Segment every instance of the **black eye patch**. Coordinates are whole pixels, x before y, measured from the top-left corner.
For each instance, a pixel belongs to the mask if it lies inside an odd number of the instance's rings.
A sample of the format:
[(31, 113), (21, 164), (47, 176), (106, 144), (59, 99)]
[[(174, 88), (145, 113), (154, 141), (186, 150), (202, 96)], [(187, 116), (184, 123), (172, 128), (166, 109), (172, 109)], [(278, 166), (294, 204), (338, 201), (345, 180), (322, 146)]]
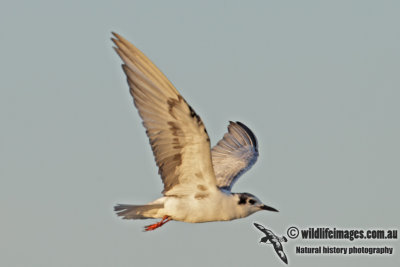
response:
[(251, 205), (254, 205), (256, 201), (254, 199), (250, 199), (249, 202)]
[(246, 203), (247, 197), (244, 195), (240, 195), (238, 204), (241, 205), (247, 204)]

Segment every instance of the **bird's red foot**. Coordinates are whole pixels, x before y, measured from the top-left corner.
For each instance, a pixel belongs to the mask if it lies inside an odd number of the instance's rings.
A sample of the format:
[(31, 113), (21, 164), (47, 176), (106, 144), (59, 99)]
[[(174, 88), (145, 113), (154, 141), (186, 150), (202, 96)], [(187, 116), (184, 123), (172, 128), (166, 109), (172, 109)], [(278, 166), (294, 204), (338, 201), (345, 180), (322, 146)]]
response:
[(165, 215), (162, 219), (161, 221), (151, 225), (145, 226), (144, 232), (145, 231), (151, 231), (156, 229), (160, 227), (172, 219), (169, 216)]

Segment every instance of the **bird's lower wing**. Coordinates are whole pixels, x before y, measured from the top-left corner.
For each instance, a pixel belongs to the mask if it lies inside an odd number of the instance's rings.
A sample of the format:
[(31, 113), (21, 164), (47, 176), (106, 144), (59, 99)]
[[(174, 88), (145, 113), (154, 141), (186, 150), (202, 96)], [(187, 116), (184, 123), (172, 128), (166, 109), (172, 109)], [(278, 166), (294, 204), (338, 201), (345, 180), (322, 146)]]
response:
[(186, 190), (196, 189), (202, 191), (212, 188), (216, 188), (216, 182), (211, 160), (210, 141), (204, 125), (200, 118), (157, 67), (138, 49), (122, 37), (114, 33), (115, 38), (112, 39), (116, 46), (115, 50), (124, 62), (122, 66), (127, 78), (131, 94), (141, 117), (154, 154), (157, 165), (164, 184), (164, 195), (181, 194)]
[(275, 250), (281, 260), (287, 264), (288, 264), (288, 260), (286, 256), (286, 255), (282, 249), (277, 249), (275, 246)]

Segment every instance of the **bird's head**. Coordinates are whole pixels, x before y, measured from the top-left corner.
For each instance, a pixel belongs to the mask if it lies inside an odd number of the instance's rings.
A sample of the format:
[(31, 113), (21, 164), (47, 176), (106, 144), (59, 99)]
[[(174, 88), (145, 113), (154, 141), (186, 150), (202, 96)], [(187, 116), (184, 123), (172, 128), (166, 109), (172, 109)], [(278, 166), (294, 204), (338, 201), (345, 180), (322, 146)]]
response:
[(247, 216), (261, 210), (265, 210), (277, 212), (279, 211), (271, 207), (264, 204), (255, 196), (249, 193), (235, 193), (234, 196), (236, 198), (237, 202), (237, 206), (245, 212)]

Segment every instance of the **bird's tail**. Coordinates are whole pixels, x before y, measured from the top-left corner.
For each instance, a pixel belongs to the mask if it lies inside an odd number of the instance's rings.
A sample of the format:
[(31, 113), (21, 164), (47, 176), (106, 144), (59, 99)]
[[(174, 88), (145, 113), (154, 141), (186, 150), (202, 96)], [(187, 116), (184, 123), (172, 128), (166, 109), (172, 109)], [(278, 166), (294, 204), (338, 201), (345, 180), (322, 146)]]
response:
[(137, 205), (131, 205), (119, 204), (115, 206), (114, 205), (114, 210), (117, 214), (117, 215), (122, 217), (124, 219), (141, 219), (156, 218), (159, 209), (163, 208), (163, 204), (159, 204)]

